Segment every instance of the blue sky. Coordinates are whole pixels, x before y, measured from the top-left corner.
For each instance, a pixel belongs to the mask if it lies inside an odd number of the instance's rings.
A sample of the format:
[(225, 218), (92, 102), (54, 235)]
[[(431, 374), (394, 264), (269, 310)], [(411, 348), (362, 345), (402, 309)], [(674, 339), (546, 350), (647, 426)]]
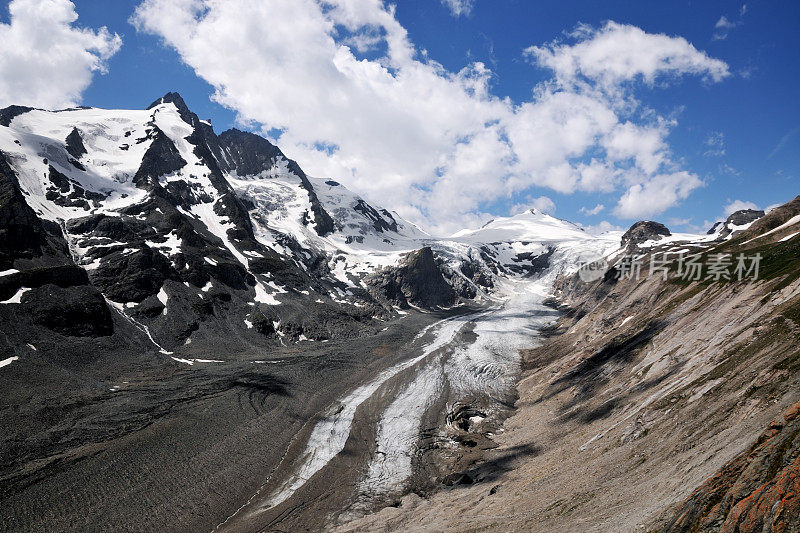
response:
[[(678, 230), (699, 230), (724, 213), (725, 206), (736, 200), (751, 202), (761, 208), (790, 200), (800, 192), (797, 185), (800, 174), (800, 101), (797, 97), (800, 78), (800, 2), (715, 2), (656, 2), (587, 1), (531, 2), (519, 0), (474, 0), (468, 13), (454, 14), (448, 5), (438, 0), (398, 1), (390, 24), (406, 29), (416, 52), (427, 51), (427, 59), (440, 63), (446, 72), (455, 73), (477, 61), (491, 71), (488, 80), (490, 97), (508, 98), (514, 105), (531, 100), (534, 87), (553, 79), (553, 71), (531, 61), (522, 50), (561, 40), (580, 23), (599, 29), (607, 21), (634, 26), (648, 33), (684, 38), (700, 52), (727, 65), (730, 74), (718, 82), (691, 75), (660, 78), (652, 85), (640, 84), (630, 92), (640, 105), (663, 118), (675, 121), (664, 138), (673, 164), (694, 175), (704, 183), (653, 216)], [(211, 119), (218, 132), (237, 124), (237, 114), (249, 120), (243, 126), (254, 131), (272, 131), (271, 117), (280, 117), (272, 109), (262, 111), (239, 93), (222, 100), (228, 107), (209, 99), (223, 74), (199, 76), (195, 72), (212, 68), (199, 60), (182, 61), (178, 50), (191, 53), (193, 44), (183, 42), (160, 22), (138, 23), (138, 30), (129, 21), (140, 2), (76, 0), (77, 26), (96, 29), (105, 26), (123, 39), (118, 51), (105, 60), (106, 74), (95, 73), (79, 99), (86, 105), (113, 108), (140, 108), (167, 91), (178, 91), (199, 116)], [(603, 221), (626, 228), (633, 220), (612, 210), (624, 191), (624, 185), (610, 190), (555, 190), (536, 181), (533, 185), (471, 204), (465, 203), (461, 210), (481, 214), (478, 218), (456, 213), (440, 226), (448, 229), (492, 215), (507, 215), (513, 209), (544, 196), (555, 202), (555, 215), (591, 226)], [(419, 189), (405, 201), (425, 206), (419, 211), (402, 212), (411, 218), (418, 212), (422, 222), (437, 225), (435, 204), (425, 204), (425, 197), (439, 194), (432, 182), (421, 179), (408, 183), (387, 174), (386, 187), (363, 191), (374, 200), (393, 199), (392, 187)], [(315, 162), (317, 154), (292, 149), (307, 141), (289, 117), (286, 137), (277, 142), (304, 167), (330, 168)], [(380, 43), (353, 55), (358, 59), (378, 59), (385, 51), (385, 44)], [(371, 181), (358, 177), (356, 168), (350, 181), (347, 176), (332, 176), (357, 189)], [(476, 177), (465, 174), (451, 181), (455, 184), (441, 194), (459, 194), (459, 186)], [(341, 30), (336, 42), (342, 42), (360, 32)], [(346, 136), (346, 131), (330, 132), (331, 144), (336, 150), (337, 135)], [(251, 54), (248, 46), (219, 53)], [(585, 214), (600, 203), (605, 208), (595, 215)], [(573, 160), (589, 161), (591, 151)], [(8, 10), (3, 9), (2, 22), (9, 23)], [(266, 24), (264, 34), (275, 30)]]

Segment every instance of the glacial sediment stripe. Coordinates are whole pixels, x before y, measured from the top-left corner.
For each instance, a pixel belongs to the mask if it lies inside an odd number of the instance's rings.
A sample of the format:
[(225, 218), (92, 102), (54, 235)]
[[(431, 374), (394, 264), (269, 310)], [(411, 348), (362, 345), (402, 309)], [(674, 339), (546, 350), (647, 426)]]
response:
[(294, 472), (268, 500), (261, 510), (266, 510), (280, 504), (289, 498), (320, 470), (342, 451), (349, 436), (356, 409), (370, 397), (387, 381), (402, 371), (411, 367), (451, 342), (460, 329), (467, 322), (467, 317), (455, 317), (441, 321), (436, 324), (436, 338), (424, 348), (420, 355), (384, 370), (373, 380), (359, 387), (329, 408), (327, 416), (316, 425)]

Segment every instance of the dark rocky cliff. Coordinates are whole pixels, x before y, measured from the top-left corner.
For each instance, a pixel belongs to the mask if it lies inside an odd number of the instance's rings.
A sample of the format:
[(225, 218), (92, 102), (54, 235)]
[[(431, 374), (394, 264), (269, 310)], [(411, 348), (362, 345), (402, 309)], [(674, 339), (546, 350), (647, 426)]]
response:
[(457, 298), (455, 290), (445, 279), (437, 263), (430, 247), (425, 247), (419, 250), (409, 253), (398, 266), (385, 269), (371, 275), (367, 280), (371, 293), (381, 300), (408, 309), (409, 304), (427, 308), (436, 307), (445, 307), (453, 305)]

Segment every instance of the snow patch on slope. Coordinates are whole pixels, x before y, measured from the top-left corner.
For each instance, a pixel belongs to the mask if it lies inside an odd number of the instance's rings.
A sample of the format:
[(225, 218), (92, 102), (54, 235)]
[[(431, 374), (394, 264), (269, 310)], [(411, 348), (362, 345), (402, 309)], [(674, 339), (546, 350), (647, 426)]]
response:
[[(70, 179), (80, 184), (85, 190), (107, 195), (101, 206), (91, 211), (111, 214), (122, 208), (140, 202), (147, 194), (133, 184), (133, 178), (140, 166), (143, 157), (152, 142), (150, 135), (154, 111), (126, 110), (105, 110), (93, 109), (74, 109), (56, 112), (33, 110), (15, 117), (7, 127), (0, 127), (0, 149), (6, 154), (17, 173), (20, 185), (30, 206), (42, 217), (51, 220), (64, 220), (89, 214), (82, 208), (60, 206), (46, 199), (46, 191), (51, 184), (48, 177), (50, 165)], [(81, 170), (71, 163), (65, 140), (74, 128), (79, 131), (87, 153), (82, 155), (79, 162), (86, 170)]]
[(0, 360), (0, 368), (4, 367), (9, 365), (15, 361), (16, 361), (20, 358), (17, 356), (13, 356), (2, 360)]

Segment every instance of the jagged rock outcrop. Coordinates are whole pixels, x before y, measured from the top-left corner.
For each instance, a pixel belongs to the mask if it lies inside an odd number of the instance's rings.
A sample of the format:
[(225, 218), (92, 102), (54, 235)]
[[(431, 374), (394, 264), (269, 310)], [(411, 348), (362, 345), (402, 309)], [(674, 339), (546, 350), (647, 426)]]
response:
[(512, 260), (514, 264), (508, 265), (508, 269), (515, 273), (528, 277), (534, 276), (542, 273), (547, 270), (550, 265), (551, 258), (555, 251), (555, 247), (549, 247), (546, 252), (540, 254), (529, 252), (523, 252), (518, 254)]
[(434, 255), (430, 247), (424, 247), (407, 255), (398, 266), (384, 269), (369, 276), (365, 281), (369, 288), (370, 293), (380, 300), (406, 308), (411, 304), (424, 308), (445, 307), (453, 305), (456, 300), (456, 293), (452, 286), (448, 284), (436, 262)]
[(182, 120), (193, 126), (199, 121), (198, 117), (193, 113), (190, 110), (180, 94), (179, 93), (170, 91), (160, 98), (151, 103), (146, 109), (150, 110), (160, 105), (168, 103), (174, 104)]
[(468, 279), (477, 285), (487, 288), (491, 288), (495, 285), (493, 282), (479, 263), (473, 260), (466, 260), (461, 262), (460, 267), (460, 272)]
[(8, 126), (13, 119), (17, 116), (23, 113), (33, 110), (31, 107), (15, 105), (12, 105), (7, 107), (0, 110), (0, 126)]
[(765, 212), (761, 210), (744, 209), (733, 213), (723, 222), (717, 222), (711, 227), (707, 233), (709, 236), (719, 232), (717, 240), (722, 240), (731, 235), (736, 227), (745, 225), (753, 222), (765, 216)]
[(663, 529), (664, 533), (688, 531), (730, 533), (787, 532), (800, 530), (800, 402), (787, 410), (780, 419), (773, 421), (750, 448), (725, 465), (719, 472), (704, 483), (682, 504), (671, 522)]
[(363, 214), (368, 219), (372, 221), (373, 228), (378, 232), (383, 232), (390, 231), (397, 232), (398, 228), (397, 223), (392, 215), (386, 209), (382, 209), (380, 212), (362, 200), (360, 200), (354, 207), (355, 210)]
[(74, 159), (80, 159), (87, 151), (83, 143), (83, 141), (79, 131), (77, 128), (73, 128), (69, 135), (66, 138), (66, 150)]
[(745, 210), (740, 210), (733, 213), (726, 219), (726, 223), (738, 226), (750, 223), (764, 216), (765, 212), (761, 210), (743, 209)]
[(133, 179), (135, 184), (143, 188), (153, 189), (159, 187), (158, 177), (176, 172), (187, 164), (171, 140), (159, 129), (155, 128), (149, 134), (152, 142), (145, 153), (140, 166)]
[(626, 248), (630, 251), (634, 250), (641, 244), (650, 240), (658, 240), (664, 237), (671, 236), (671, 233), (667, 227), (660, 223), (652, 221), (639, 221), (632, 225), (623, 235), (621, 241), (621, 246)]

